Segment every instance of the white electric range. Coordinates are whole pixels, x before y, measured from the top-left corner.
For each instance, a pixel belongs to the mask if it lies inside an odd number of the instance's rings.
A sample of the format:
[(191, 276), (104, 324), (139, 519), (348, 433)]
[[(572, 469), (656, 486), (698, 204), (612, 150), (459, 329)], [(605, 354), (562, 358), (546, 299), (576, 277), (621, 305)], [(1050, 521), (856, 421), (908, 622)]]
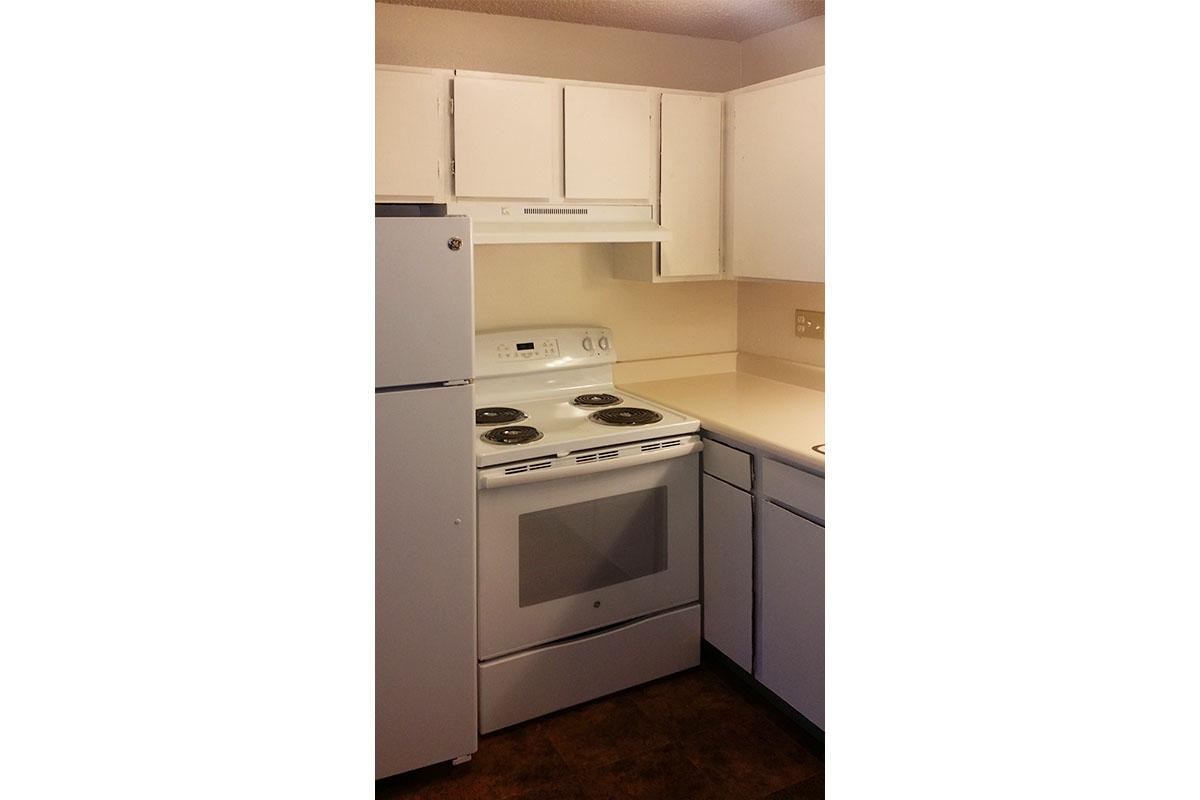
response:
[(520, 329), (476, 334), (475, 344), (480, 693), (480, 730), (485, 733), (699, 664), (699, 421), (615, 389), (611, 372), (616, 356), (611, 330), (601, 327)]

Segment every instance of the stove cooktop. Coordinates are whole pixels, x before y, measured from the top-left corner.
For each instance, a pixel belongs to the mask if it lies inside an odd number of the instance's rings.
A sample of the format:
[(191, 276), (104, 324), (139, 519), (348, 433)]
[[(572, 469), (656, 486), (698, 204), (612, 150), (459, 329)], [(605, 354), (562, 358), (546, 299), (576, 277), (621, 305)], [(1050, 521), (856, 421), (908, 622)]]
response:
[[(582, 393), (577, 389), (535, 398), (505, 397), (503, 404), (482, 406), (476, 411), (476, 420), (496, 418), (490, 412), (512, 410), (525, 415), (518, 426), (497, 421), (491, 429), (484, 429), (492, 422), (481, 422), (476, 442), (476, 459), (478, 468), (547, 456), (563, 455), (580, 450), (696, 432), (699, 428), (699, 421), (607, 386), (599, 386)], [(477, 387), (478, 399), (487, 400), (486, 387)], [(580, 402), (580, 398), (596, 400), (592, 403)]]

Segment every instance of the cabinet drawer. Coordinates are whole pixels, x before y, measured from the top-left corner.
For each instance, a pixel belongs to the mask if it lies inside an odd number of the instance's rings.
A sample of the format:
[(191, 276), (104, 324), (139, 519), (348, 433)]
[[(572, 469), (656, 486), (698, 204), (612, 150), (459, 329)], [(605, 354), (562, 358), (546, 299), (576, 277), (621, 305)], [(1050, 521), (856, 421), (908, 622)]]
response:
[[(819, 520), (824, 520), (824, 478), (767, 458), (762, 460), (762, 493), (769, 497)], [(705, 452), (707, 457), (707, 444)]]
[(703, 454), (703, 468), (706, 473), (748, 491), (751, 491), (751, 463), (750, 454), (705, 438)]

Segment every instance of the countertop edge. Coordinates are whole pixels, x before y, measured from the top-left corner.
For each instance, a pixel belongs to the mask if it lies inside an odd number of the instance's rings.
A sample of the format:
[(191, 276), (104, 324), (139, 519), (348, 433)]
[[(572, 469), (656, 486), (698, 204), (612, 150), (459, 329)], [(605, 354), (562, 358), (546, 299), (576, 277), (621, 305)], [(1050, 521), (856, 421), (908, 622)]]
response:
[(808, 452), (797, 451), (785, 446), (731, 426), (727, 426), (697, 417), (701, 423), (701, 431), (708, 431), (731, 440), (742, 442), (759, 450), (765, 455), (793, 463), (824, 478), (825, 466), (824, 456), (814, 451)]
[[(798, 467), (825, 477), (825, 455), (807, 448), (801, 450), (706, 415), (687, 403), (680, 403), (658, 396), (653, 392), (642, 392), (639, 384), (654, 383), (669, 383), (675, 380), (693, 380), (702, 376), (687, 376), (676, 379), (669, 378), (656, 381), (628, 381), (616, 384), (617, 388), (627, 392), (631, 395), (670, 408), (699, 420), (702, 431), (709, 431), (718, 436), (744, 443), (770, 457), (794, 464)], [(818, 391), (785, 383), (750, 374), (756, 379), (768, 381), (792, 388), (800, 388), (806, 391)], [(812, 444), (823, 444), (823, 440)]]

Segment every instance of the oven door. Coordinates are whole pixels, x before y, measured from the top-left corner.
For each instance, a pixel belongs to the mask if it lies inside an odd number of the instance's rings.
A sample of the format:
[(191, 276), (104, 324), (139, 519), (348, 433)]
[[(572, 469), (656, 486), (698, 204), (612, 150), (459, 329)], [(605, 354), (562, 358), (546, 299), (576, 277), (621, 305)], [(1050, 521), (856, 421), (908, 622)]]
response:
[(480, 490), (478, 498), (479, 658), (484, 660), (698, 600), (699, 592), (699, 456), (690, 446), (675, 456), (621, 467), (618, 461), (597, 463), (590, 469), (559, 478), (537, 480)]

